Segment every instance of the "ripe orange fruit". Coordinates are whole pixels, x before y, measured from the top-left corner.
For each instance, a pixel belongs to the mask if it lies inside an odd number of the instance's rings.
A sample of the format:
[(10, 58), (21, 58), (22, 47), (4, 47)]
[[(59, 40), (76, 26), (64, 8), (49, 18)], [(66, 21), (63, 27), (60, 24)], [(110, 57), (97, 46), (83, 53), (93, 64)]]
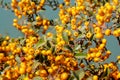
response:
[(46, 70), (42, 69), (41, 71), (40, 69), (40, 76), (42, 77), (46, 77), (48, 75)]
[(92, 34), (91, 32), (88, 32), (86, 35), (87, 38), (91, 38)]
[(106, 44), (107, 40), (104, 38), (103, 40), (102, 38), (102, 43), (105, 44)]
[(25, 68), (24, 67), (20, 67), (19, 72), (20, 74), (24, 74), (25, 72)]
[(93, 80), (98, 80), (98, 76), (96, 75), (94, 75), (93, 78)]
[(105, 31), (105, 35), (109, 36), (111, 34), (111, 30), (110, 29), (106, 29)]
[(94, 30), (95, 34), (96, 33), (102, 32), (101, 31), (100, 27), (95, 27)]
[(114, 30), (113, 33), (113, 34), (115, 37), (119, 37), (119, 35), (118, 30)]
[(49, 74), (52, 74), (54, 72), (52, 68), (49, 68), (48, 70)]
[(67, 80), (69, 76), (70, 75), (66, 72), (63, 72), (61, 75), (61, 80)]
[(95, 36), (96, 38), (101, 39), (102, 39), (104, 35), (101, 33), (97, 33)]

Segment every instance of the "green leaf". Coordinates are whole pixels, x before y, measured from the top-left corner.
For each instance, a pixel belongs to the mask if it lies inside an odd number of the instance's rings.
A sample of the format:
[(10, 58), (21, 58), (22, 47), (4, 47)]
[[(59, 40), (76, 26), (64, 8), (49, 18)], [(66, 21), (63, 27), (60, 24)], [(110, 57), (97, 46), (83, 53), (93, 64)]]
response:
[(76, 54), (75, 55), (75, 56), (77, 59), (86, 58), (87, 54), (83, 53), (78, 53)]
[(34, 64), (32, 66), (33, 69), (36, 69), (40, 64), (40, 62), (36, 61), (34, 61)]
[(94, 77), (90, 76), (85, 80), (93, 80), (93, 78)]
[(117, 24), (117, 28), (120, 28), (120, 24)]
[(34, 77), (33, 80), (43, 80), (41, 77), (37, 76), (38, 77)]
[(75, 50), (79, 50), (81, 47), (81, 45), (75, 45), (74, 51)]
[(93, 33), (90, 39), (90, 41), (92, 41), (94, 37), (94, 35)]
[(51, 49), (53, 55), (55, 52), (55, 46), (52, 46)]
[(108, 68), (107, 67), (105, 71), (101, 76), (101, 77), (105, 77), (109, 75), (110, 73), (110, 69)]
[(118, 60), (118, 64), (120, 64), (120, 60)]
[(48, 42), (47, 40), (47, 45), (50, 49), (51, 45), (49, 41)]
[(19, 76), (17, 80), (23, 80), (25, 77), (25, 75), (20, 75), (22, 76)]
[(79, 69), (79, 70), (73, 72), (74, 76), (78, 79), (76, 80), (83, 80), (81, 79), (85, 76), (85, 72), (83, 70)]
[(75, 80), (75, 78), (72, 74), (72, 76), (70, 76), (68, 80)]
[(71, 51), (72, 53), (73, 51), (73, 50), (69, 45), (65, 45), (64, 48)]
[(45, 36), (43, 36), (38, 42), (35, 46), (35, 48), (38, 48), (46, 44), (47, 41)]
[(68, 33), (67, 32), (63, 32), (62, 36), (63, 40), (65, 40), (67, 43), (69, 41), (68, 37)]
[(17, 62), (17, 63), (21, 63), (21, 60), (19, 56), (17, 55), (16, 54), (15, 59)]

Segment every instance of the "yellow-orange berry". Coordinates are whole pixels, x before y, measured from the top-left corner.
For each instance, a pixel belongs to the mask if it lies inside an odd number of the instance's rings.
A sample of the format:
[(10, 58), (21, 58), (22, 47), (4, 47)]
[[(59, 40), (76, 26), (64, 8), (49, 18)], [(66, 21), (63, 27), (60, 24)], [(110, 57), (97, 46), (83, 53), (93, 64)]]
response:
[(95, 36), (96, 38), (101, 39), (105, 36), (101, 33), (97, 33)]
[(61, 75), (61, 80), (67, 80), (69, 76), (70, 75), (66, 72), (63, 72)]
[(98, 80), (98, 76), (96, 75), (94, 75), (93, 78), (93, 80)]
[(109, 36), (111, 34), (111, 30), (110, 29), (106, 29), (105, 31), (105, 35)]

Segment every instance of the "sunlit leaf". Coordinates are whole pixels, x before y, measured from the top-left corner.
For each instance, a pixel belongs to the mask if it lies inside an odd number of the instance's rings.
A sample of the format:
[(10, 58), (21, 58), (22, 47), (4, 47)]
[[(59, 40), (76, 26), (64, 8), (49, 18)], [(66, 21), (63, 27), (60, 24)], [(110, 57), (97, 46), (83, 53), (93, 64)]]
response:
[(21, 63), (21, 60), (19, 56), (17, 55), (16, 54), (15, 59), (17, 62), (17, 63)]
[(79, 50), (81, 47), (81, 45), (75, 45), (74, 51), (75, 50)]
[(118, 64), (120, 64), (120, 60), (119, 59)]
[(70, 76), (68, 80), (76, 80), (74, 76)]
[(65, 41), (68, 42), (69, 41), (68, 37), (68, 33), (67, 32), (63, 32), (62, 36)]
[(94, 77), (90, 76), (85, 80), (93, 80), (93, 78)]
[(33, 69), (36, 69), (40, 64), (40, 62), (36, 61), (34, 61), (34, 64), (32, 66)]
[(47, 45), (50, 49), (51, 45), (49, 41), (48, 42), (47, 40)]
[(46, 44), (46, 40), (47, 41), (45, 36), (41, 37), (41, 38), (35, 46), (37, 48), (38, 48)]
[(120, 28), (120, 24), (117, 24), (117, 28)]
[(20, 78), (19, 76), (17, 80), (23, 80), (25, 77), (25, 75), (21, 75)]
[(105, 77), (109, 75), (110, 73), (110, 69), (108, 68), (107, 67), (105, 71), (101, 76), (101, 77)]
[(33, 80), (44, 80), (39, 76), (35, 77), (34, 76)]
[(75, 55), (75, 56), (77, 59), (86, 58), (87, 54), (83, 53), (78, 53), (76, 54)]
[(85, 72), (83, 70), (79, 69), (79, 70), (73, 72), (73, 73), (77, 79), (78, 80), (83, 80), (81, 79), (85, 76)]
[(73, 50), (69, 45), (65, 45), (64, 48), (71, 51), (72, 53), (73, 51)]

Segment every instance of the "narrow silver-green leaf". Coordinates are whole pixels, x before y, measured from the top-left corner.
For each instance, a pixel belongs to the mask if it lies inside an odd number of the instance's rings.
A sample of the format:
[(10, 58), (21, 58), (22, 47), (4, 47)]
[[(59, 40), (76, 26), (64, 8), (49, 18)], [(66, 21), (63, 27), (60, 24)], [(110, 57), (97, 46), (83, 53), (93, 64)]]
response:
[(75, 57), (79, 59), (84, 58), (86, 58), (87, 54), (83, 53), (79, 53), (75, 54)]
[(78, 79), (76, 80), (82, 80), (85, 75), (85, 72), (83, 70), (79, 69), (79, 70), (73, 72), (74, 76)]
[(33, 80), (43, 80), (41, 77), (37, 76), (38, 77), (34, 77)]
[(62, 37), (67, 43), (69, 41), (68, 37), (68, 33), (67, 32), (63, 32)]

